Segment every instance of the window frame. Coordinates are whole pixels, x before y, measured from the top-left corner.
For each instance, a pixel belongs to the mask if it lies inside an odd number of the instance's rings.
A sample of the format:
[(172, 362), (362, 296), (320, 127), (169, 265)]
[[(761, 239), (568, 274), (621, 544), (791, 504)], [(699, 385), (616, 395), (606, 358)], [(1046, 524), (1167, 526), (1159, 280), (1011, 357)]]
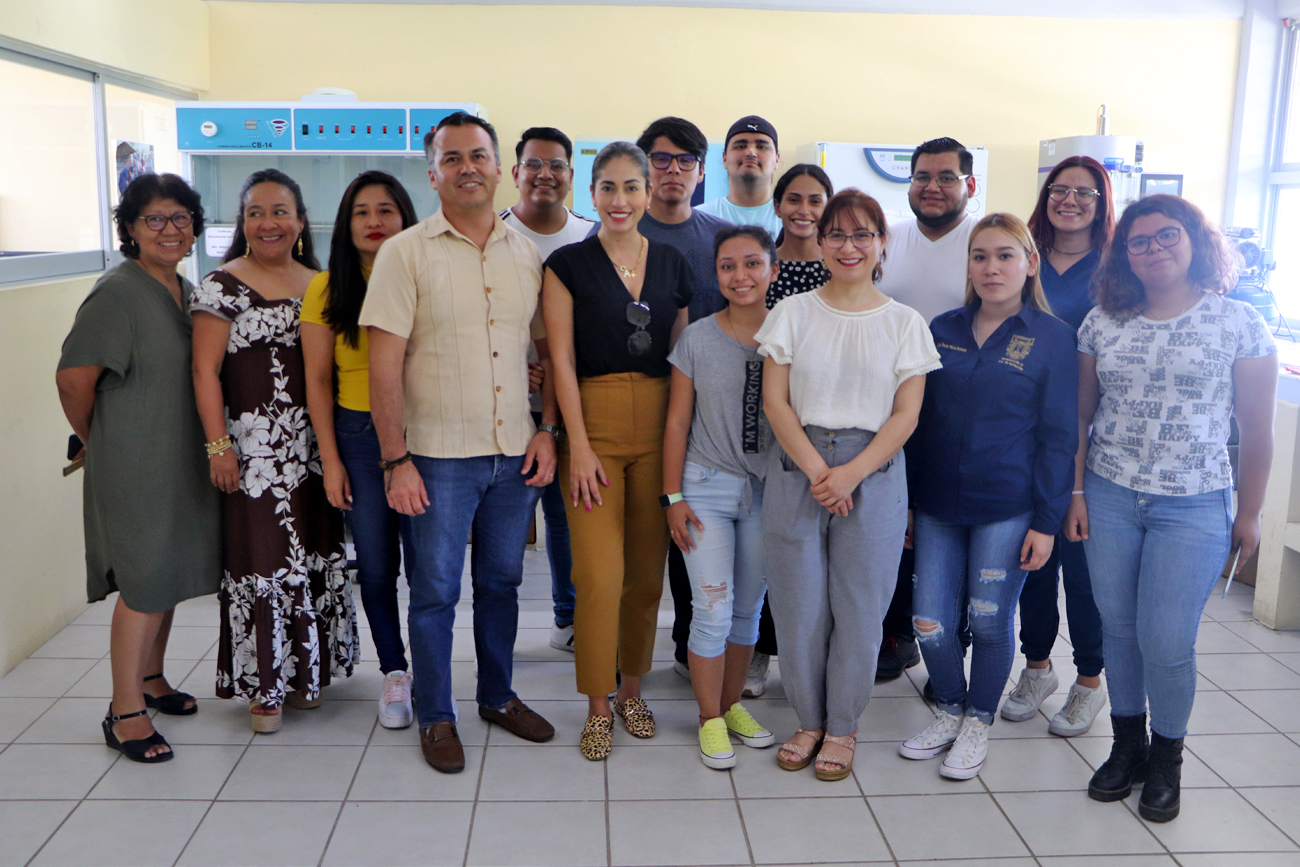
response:
[(0, 258), (0, 291), (33, 283), (46, 282), (74, 276), (100, 273), (121, 258), (117, 248), (111, 210), (111, 185), (115, 176), (107, 135), (106, 85), (111, 85), (177, 100), (192, 100), (198, 98), (198, 92), (169, 85), (127, 72), (6, 38), (0, 36), (0, 60), (28, 66), (90, 83), (94, 127), (100, 250), (46, 253)]

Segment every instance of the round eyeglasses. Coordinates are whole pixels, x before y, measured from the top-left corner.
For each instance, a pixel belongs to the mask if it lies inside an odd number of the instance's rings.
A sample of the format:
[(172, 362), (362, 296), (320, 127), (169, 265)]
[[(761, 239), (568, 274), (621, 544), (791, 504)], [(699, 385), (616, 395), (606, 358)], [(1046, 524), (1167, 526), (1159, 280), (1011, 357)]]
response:
[(851, 235), (843, 232), (833, 231), (822, 236), (825, 245), (832, 249), (841, 249), (850, 238), (854, 246), (859, 249), (866, 249), (874, 238), (878, 237), (882, 233), (863, 230), (853, 232)]
[(1098, 190), (1091, 188), (1071, 188), (1062, 184), (1053, 184), (1048, 187), (1048, 197), (1057, 202), (1064, 202), (1072, 192), (1080, 205), (1085, 205), (1099, 198), (1100, 194)]
[(692, 154), (686, 153), (673, 154), (666, 152), (653, 152), (648, 155), (651, 165), (658, 170), (668, 170), (675, 160), (681, 171), (691, 171), (699, 164), (699, 158)]
[(1162, 229), (1153, 235), (1131, 236), (1127, 239), (1126, 246), (1130, 255), (1142, 255), (1147, 253), (1150, 249), (1151, 240), (1155, 241), (1161, 249), (1168, 249), (1177, 245), (1181, 238), (1182, 228), (1169, 226)]
[(148, 228), (156, 232), (161, 232), (170, 221), (176, 228), (182, 230), (192, 225), (193, 221), (192, 215), (188, 212), (181, 212), (169, 216), (165, 215), (143, 215), (137, 219), (143, 221)]
[(544, 167), (549, 167), (553, 174), (559, 174), (565, 171), (570, 167), (568, 162), (563, 159), (557, 158), (549, 160), (544, 160), (535, 157), (524, 160), (519, 164), (529, 173), (532, 174), (540, 173)]

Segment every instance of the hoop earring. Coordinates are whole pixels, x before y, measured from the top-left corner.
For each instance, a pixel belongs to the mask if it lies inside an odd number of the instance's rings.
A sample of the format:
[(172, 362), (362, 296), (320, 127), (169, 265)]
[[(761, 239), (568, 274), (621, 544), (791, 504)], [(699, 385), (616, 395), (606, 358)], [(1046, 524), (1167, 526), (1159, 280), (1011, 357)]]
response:
[(301, 233), (297, 242), (297, 253), (300, 258), (303, 254), (303, 241)]

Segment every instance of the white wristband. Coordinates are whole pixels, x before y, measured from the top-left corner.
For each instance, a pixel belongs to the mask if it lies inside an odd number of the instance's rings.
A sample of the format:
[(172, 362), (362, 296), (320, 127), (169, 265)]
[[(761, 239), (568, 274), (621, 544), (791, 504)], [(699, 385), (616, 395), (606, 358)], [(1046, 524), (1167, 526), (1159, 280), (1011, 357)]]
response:
[(1072, 496), (1084, 496), (1085, 492), (1082, 490), (1074, 490), (1076, 491), (1072, 491)]

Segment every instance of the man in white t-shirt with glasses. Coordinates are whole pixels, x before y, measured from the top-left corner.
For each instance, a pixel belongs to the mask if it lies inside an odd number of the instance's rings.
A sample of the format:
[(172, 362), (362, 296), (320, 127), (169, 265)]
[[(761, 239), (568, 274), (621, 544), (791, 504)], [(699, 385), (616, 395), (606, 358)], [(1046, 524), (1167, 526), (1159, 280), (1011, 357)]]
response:
[[(557, 248), (582, 241), (597, 224), (575, 213), (564, 204), (573, 184), (572, 142), (562, 131), (551, 127), (532, 127), (524, 131), (516, 147), (516, 162), (510, 172), (521, 197), (517, 204), (498, 213), (505, 224), (533, 242), (541, 253), (543, 263)], [(561, 482), (556, 478), (543, 491), (541, 499), (546, 535), (546, 549), (552, 578), (553, 621), (550, 638), (551, 647), (573, 652), (575, 590), (571, 577), (572, 556)], [(542, 370), (535, 349), (529, 347), (530, 378), (537, 382)], [(540, 423), (541, 396), (539, 391), (529, 397), (535, 422)]]

